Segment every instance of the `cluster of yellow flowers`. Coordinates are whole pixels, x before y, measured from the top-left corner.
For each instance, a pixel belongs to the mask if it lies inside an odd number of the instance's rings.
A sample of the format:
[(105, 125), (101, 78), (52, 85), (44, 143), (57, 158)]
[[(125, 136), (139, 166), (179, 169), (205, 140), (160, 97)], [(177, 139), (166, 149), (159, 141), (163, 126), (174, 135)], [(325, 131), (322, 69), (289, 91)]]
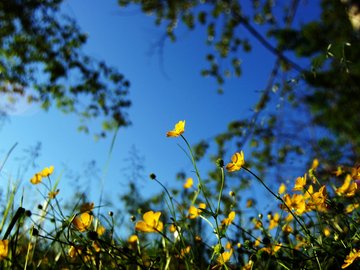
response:
[(42, 171), (41, 171), (35, 174), (30, 180), (31, 183), (33, 184), (37, 184), (41, 183), (43, 178), (46, 177), (50, 176), (53, 172), (54, 171), (54, 167), (52, 166), (44, 168)]

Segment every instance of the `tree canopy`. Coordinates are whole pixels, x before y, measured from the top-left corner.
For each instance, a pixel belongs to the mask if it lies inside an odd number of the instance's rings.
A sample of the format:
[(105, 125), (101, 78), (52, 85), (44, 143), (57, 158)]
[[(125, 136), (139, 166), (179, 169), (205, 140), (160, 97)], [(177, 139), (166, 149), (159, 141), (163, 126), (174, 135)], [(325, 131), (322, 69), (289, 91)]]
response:
[[(106, 132), (120, 126), (127, 126), (130, 122), (127, 115), (126, 110), (131, 104), (127, 97), (130, 84), (128, 80), (116, 69), (83, 53), (83, 48), (88, 36), (80, 30), (75, 20), (62, 14), (60, 8), (63, 0), (6, 0), (0, 2), (0, 93), (4, 94), (14, 102), (21, 96), (26, 96), (29, 102), (38, 102), (43, 109), (47, 109), (54, 103), (60, 111), (67, 113), (76, 113), (80, 118), (79, 130), (104, 136)], [(88, 125), (89, 119), (99, 118), (103, 120), (103, 126), (98, 130), (89, 130)]]

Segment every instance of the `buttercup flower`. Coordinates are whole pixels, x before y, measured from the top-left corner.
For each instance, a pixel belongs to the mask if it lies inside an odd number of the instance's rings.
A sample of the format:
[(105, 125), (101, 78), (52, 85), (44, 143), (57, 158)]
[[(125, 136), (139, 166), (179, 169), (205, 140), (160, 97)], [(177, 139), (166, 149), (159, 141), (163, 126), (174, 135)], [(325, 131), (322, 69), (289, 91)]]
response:
[(297, 178), (294, 186), (293, 191), (299, 191), (303, 190), (305, 185), (306, 185), (306, 175), (305, 173), (304, 177), (299, 177)]
[(226, 165), (226, 169), (230, 172), (232, 172), (240, 170), (241, 168), (245, 163), (244, 158), (244, 154), (242, 150), (240, 153), (238, 152), (233, 155), (231, 159), (231, 162)]
[(189, 213), (188, 217), (191, 219), (193, 219), (197, 217), (201, 214), (202, 210), (202, 209), (206, 209), (206, 204), (204, 203), (200, 203), (199, 206), (199, 208), (194, 207), (196, 206), (191, 205), (188, 211)]
[(287, 208), (285, 205), (281, 205), (281, 208), (285, 210), (286, 211), (288, 211), (288, 208), (290, 208), (290, 210), (294, 210), (297, 215), (300, 215), (304, 213), (306, 209), (306, 206), (304, 196), (299, 194), (293, 194), (293, 196), (291, 198), (289, 194), (286, 194), (284, 197), (284, 201), (287, 206)]
[(176, 124), (174, 129), (171, 131), (167, 132), (166, 136), (169, 137), (177, 137), (184, 133), (185, 129), (185, 119), (184, 121), (180, 121)]
[(183, 186), (185, 189), (188, 189), (192, 187), (193, 185), (193, 180), (190, 176), (190, 178), (187, 178), (187, 179)]
[(279, 188), (278, 190), (278, 194), (280, 194), (280, 195), (286, 192), (286, 185), (283, 183), (282, 183)]
[(341, 268), (343, 269), (351, 265), (356, 259), (360, 257), (360, 250), (353, 249), (350, 253), (351, 254), (347, 255), (344, 261), (344, 263)]
[(30, 180), (31, 183), (33, 184), (37, 184), (41, 183), (42, 179), (42, 177), (40, 173), (36, 173)]
[(342, 186), (336, 189), (336, 193), (341, 196), (351, 197), (355, 195), (355, 193), (357, 190), (357, 185), (355, 181), (353, 181), (352, 177), (349, 175), (347, 175)]
[(135, 229), (139, 231), (146, 232), (161, 232), (163, 229), (163, 223), (160, 221), (159, 221), (161, 214), (161, 212), (157, 212), (149, 211), (143, 215), (143, 220), (138, 221), (136, 224)]
[(8, 248), (9, 240), (0, 240), (0, 260), (1, 260), (5, 259), (8, 255), (9, 248), (8, 250)]
[(52, 174), (54, 170), (54, 166), (44, 168), (41, 172), (36, 173), (30, 180), (31, 183), (33, 184), (37, 184), (41, 183), (43, 177), (47, 177), (51, 175)]
[(91, 225), (93, 220), (93, 216), (92, 214), (88, 212), (85, 212), (78, 215), (73, 219), (72, 223), (77, 230), (81, 232), (83, 232), (87, 230)]
[(223, 265), (229, 261), (232, 255), (233, 251), (233, 249), (230, 249), (230, 251), (226, 251), (220, 254), (218, 258), (217, 257), (217, 261), (218, 265)]
[(221, 221), (223, 222), (221, 222), (223, 226), (229, 226), (235, 218), (236, 215), (234, 211), (231, 211), (228, 216), (228, 217), (223, 220)]

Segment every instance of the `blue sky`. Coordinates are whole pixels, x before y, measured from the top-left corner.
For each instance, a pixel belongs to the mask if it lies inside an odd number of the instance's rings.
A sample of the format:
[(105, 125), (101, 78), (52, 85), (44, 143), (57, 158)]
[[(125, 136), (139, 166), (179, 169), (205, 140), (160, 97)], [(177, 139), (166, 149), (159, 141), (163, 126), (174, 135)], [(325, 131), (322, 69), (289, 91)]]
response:
[[(230, 121), (251, 115), (251, 110), (259, 96), (259, 91), (264, 87), (274, 60), (272, 56), (254, 41), (254, 52), (250, 54), (243, 54), (243, 74), (241, 78), (227, 81), (224, 95), (216, 94), (217, 85), (213, 79), (200, 77), (200, 70), (206, 66), (204, 58), (209, 49), (205, 44), (205, 33), (201, 27), (192, 32), (182, 28), (178, 29), (178, 41), (174, 43), (166, 42), (161, 59), (155, 45), (165, 31), (155, 26), (153, 18), (146, 16), (136, 8), (120, 9), (114, 1), (93, 0), (89, 1), (73, 0), (64, 2), (63, 11), (76, 19), (83, 31), (88, 33), (89, 37), (85, 52), (97, 59), (104, 60), (110, 65), (117, 67), (131, 82), (130, 95), (133, 105), (128, 112), (133, 125), (119, 130), (105, 180), (105, 196), (112, 197), (125, 192), (127, 181), (124, 170), (130, 150), (134, 145), (144, 159), (144, 179), (138, 179), (139, 187), (147, 192), (159, 188), (148, 180), (148, 175), (154, 171), (162, 182), (168, 185), (183, 185), (175, 180), (175, 175), (180, 169), (190, 174), (191, 164), (177, 144), (182, 142), (178, 139), (169, 139), (164, 135), (180, 120), (186, 120), (186, 136), (191, 143), (195, 143), (204, 138), (209, 138), (224, 130)], [(16, 142), (19, 143), (7, 163), (1, 175), (1, 188), (9, 179), (16, 180), (19, 170), (17, 157), (23, 155), (23, 149), (35, 145), (38, 141), (42, 142), (41, 155), (37, 161), (38, 168), (27, 171), (21, 180), (25, 193), (30, 194), (33, 190), (28, 181), (37, 170), (49, 165), (55, 165), (57, 175), (64, 171), (60, 185), (61, 194), (64, 198), (73, 192), (73, 176), (82, 175), (81, 182), (88, 187), (90, 197), (97, 201), (100, 194), (100, 182), (83, 175), (86, 165), (91, 160), (96, 160), (100, 175), (105, 167), (112, 137), (95, 142), (93, 137), (77, 132), (78, 118), (74, 115), (64, 115), (55, 109), (45, 112), (33, 106), (28, 108), (24, 104), (16, 114), (10, 115), (10, 121), (5, 124), (1, 130), (0, 156), (2, 161), (10, 147)], [(199, 169), (205, 174), (208, 163)], [(91, 124), (95, 127), (101, 124), (99, 120)], [(230, 157), (222, 157), (228, 161)]]

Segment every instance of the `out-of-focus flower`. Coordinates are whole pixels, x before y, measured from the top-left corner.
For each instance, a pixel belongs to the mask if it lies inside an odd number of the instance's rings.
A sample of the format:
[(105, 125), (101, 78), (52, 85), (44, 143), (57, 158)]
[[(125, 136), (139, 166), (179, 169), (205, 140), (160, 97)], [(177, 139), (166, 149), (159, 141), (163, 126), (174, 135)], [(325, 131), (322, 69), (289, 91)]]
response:
[(90, 203), (89, 202), (82, 204), (80, 207), (80, 211), (81, 213), (86, 212), (92, 211), (94, 208), (94, 203), (92, 202)]
[(357, 186), (356, 182), (352, 179), (351, 175), (348, 174), (345, 178), (344, 182), (342, 186), (336, 189), (336, 193), (340, 196), (350, 197), (354, 196), (357, 190)]
[(271, 230), (279, 225), (280, 219), (280, 215), (279, 213), (275, 213), (274, 215), (270, 217), (269, 224), (269, 230)]
[(46, 177), (50, 176), (53, 172), (54, 170), (54, 166), (49, 166), (51, 167), (45, 167), (40, 173), (42, 177)]
[(241, 270), (252, 270), (253, 269), (254, 261), (250, 260), (249, 261), (246, 265), (243, 266)]
[(219, 265), (223, 265), (227, 263), (230, 259), (233, 253), (233, 249), (230, 249), (230, 251), (226, 251), (220, 254), (217, 259), (217, 264)]
[(341, 268), (343, 269), (351, 265), (356, 259), (360, 257), (360, 250), (353, 249), (346, 257), (344, 261), (344, 263)]
[(194, 219), (200, 215), (203, 209), (206, 209), (206, 204), (204, 203), (200, 203), (198, 208), (197, 208), (194, 206), (193, 205), (189, 207), (188, 213), (189, 212), (188, 216), (190, 219)]
[(345, 210), (346, 214), (347, 212), (348, 214), (352, 212), (360, 206), (360, 204), (358, 203), (353, 203), (355, 204), (350, 204), (346, 206)]
[(327, 206), (326, 202), (327, 196), (326, 186), (325, 185), (321, 187), (318, 192), (313, 193), (310, 197), (309, 201), (306, 206), (307, 208), (307, 210), (314, 210), (322, 212), (326, 212), (327, 210)]
[(175, 127), (172, 131), (168, 131), (166, 135), (168, 137), (177, 137), (184, 133), (185, 129), (185, 120), (183, 121), (179, 121), (175, 126)]
[(226, 167), (227, 171), (232, 172), (240, 170), (243, 165), (245, 164), (244, 155), (243, 151), (242, 151), (234, 154), (231, 159), (231, 162), (226, 165)]
[(326, 237), (330, 236), (331, 232), (329, 227), (325, 227), (323, 230), (323, 232)]
[(298, 215), (300, 215), (304, 213), (306, 209), (305, 199), (304, 199), (303, 195), (299, 194), (293, 194), (293, 196), (291, 198), (289, 194), (286, 194), (284, 197), (284, 201), (286, 205), (280, 205), (282, 206), (280, 207), (286, 211), (290, 210), (288, 208), (293, 211)]
[(106, 230), (104, 226), (100, 225), (99, 225), (96, 230), (96, 231), (98, 235), (98, 236), (102, 236), (105, 232)]
[(316, 170), (318, 168), (319, 164), (319, 163), (318, 159), (315, 158), (312, 163), (311, 170)]
[(92, 223), (93, 219), (93, 215), (89, 212), (79, 213), (73, 220), (72, 223), (77, 230), (81, 232), (88, 230)]
[(159, 220), (161, 215), (161, 212), (157, 212), (149, 211), (143, 215), (143, 220), (138, 221), (135, 226), (135, 229), (139, 231), (148, 233), (149, 232), (161, 232), (163, 229), (163, 223)]
[(279, 244), (273, 244), (266, 247), (261, 248), (260, 250), (267, 252), (269, 255), (273, 255), (279, 251), (282, 245), (281, 243)]
[(58, 189), (54, 191), (51, 191), (48, 193), (48, 197), (51, 199), (53, 199), (59, 194), (60, 190)]
[(283, 182), (279, 187), (278, 192), (279, 195), (281, 195), (286, 192), (286, 186)]
[(221, 224), (224, 226), (228, 226), (232, 223), (235, 218), (236, 214), (235, 215), (235, 211), (231, 211), (228, 215), (228, 217), (223, 220), (222, 220)]
[(246, 207), (249, 208), (253, 206), (254, 202), (252, 199), (248, 199), (246, 202)]
[(40, 173), (36, 173), (30, 180), (31, 183), (33, 184), (37, 184), (41, 183), (42, 179), (42, 177)]
[(9, 242), (9, 240), (0, 240), (0, 261), (4, 259), (8, 256), (9, 246), (8, 248)]
[(190, 189), (193, 185), (193, 178), (189, 177), (191, 178), (187, 178), (187, 179), (183, 186), (185, 189)]
[(188, 254), (189, 254), (191, 249), (191, 246), (187, 246), (187, 247), (180, 250), (180, 258), (183, 259), (187, 253)]
[(294, 186), (293, 191), (299, 191), (303, 190), (305, 185), (306, 185), (306, 175), (305, 173), (304, 177), (299, 177), (297, 178)]

